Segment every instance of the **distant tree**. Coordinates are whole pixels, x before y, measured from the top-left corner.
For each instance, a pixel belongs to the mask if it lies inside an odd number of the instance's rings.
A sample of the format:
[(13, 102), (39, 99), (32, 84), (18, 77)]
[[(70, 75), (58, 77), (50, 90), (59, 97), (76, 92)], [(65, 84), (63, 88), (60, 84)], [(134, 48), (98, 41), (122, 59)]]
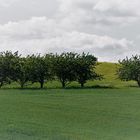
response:
[(83, 53), (82, 55), (78, 55), (75, 63), (76, 64), (75, 67), (76, 74), (77, 80), (81, 85), (81, 87), (84, 87), (84, 85), (87, 81), (88, 80), (92, 80), (101, 79), (102, 77), (102, 76), (97, 74), (95, 71), (95, 67), (97, 62), (97, 58), (92, 55)]
[(125, 80), (127, 81), (132, 80), (137, 81), (137, 82), (140, 88), (140, 56), (136, 55), (137, 56), (133, 56), (130, 58), (123, 59), (122, 61), (119, 61), (120, 65), (120, 67), (118, 71), (117, 72), (119, 76), (119, 77), (121, 80)]
[(53, 69), (54, 72), (57, 77), (61, 83), (63, 88), (65, 88), (67, 84), (71, 82), (72, 81), (76, 80), (75, 65), (75, 59), (77, 56), (77, 54), (75, 53), (69, 52), (71, 53), (62, 53), (61, 55), (57, 55), (57, 54), (54, 56)]
[(32, 67), (31, 74), (30, 78), (33, 83), (35, 82), (39, 82), (40, 84), (40, 88), (43, 88), (45, 82), (51, 79), (52, 75), (51, 74), (50, 66), (51, 62), (50, 63), (51, 59), (51, 55), (47, 54), (44, 56), (37, 55), (39, 56), (32, 55), (31, 58), (32, 61), (31, 66)]
[(1, 87), (5, 84), (11, 83), (11, 81), (13, 78), (14, 80), (16, 76), (15, 73), (16, 67), (18, 63), (18, 58), (19, 60), (20, 55), (18, 55), (18, 52), (12, 53), (11, 51), (7, 51), (5, 52), (1, 52), (0, 55), (0, 87)]

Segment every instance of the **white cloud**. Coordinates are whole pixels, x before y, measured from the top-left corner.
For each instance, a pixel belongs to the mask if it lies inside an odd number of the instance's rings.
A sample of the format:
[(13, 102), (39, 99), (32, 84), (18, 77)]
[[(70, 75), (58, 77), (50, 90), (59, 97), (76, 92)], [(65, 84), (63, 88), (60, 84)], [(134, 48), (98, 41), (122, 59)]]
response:
[(95, 10), (98, 10), (103, 12), (113, 10), (118, 11), (118, 13), (122, 13), (122, 17), (123, 16), (127, 15), (126, 16), (138, 15), (140, 14), (138, 8), (140, 5), (139, 1), (137, 0), (132, 0), (134, 1), (130, 0), (123, 0), (125, 1), (120, 0), (114, 1), (116, 0), (107, 0), (106, 2), (103, 0), (99, 0), (94, 7)]
[(96, 24), (101, 25), (99, 24), (103, 25), (118, 24), (121, 26), (125, 24), (131, 23), (136, 21), (139, 19), (140, 13), (139, 6), (140, 8), (140, 2), (137, 0), (123, 0), (125, 1), (119, 0), (95, 0), (58, 0), (60, 1), (60, 5), (61, 17), (63, 14), (64, 22), (64, 23), (68, 23), (73, 24), (73, 21), (77, 27), (79, 23), (84, 24), (84, 27), (86, 24), (90, 24), (94, 25)]
[(17, 22), (8, 22), (10, 23), (4, 25), (0, 25), (0, 49), (1, 51), (8, 50), (16, 51), (17, 50), (24, 54), (35, 53), (39, 53), (56, 52), (71, 51), (80, 52), (84, 52), (82, 51), (93, 53), (103, 61), (105, 57), (105, 59), (110, 61), (117, 60), (121, 57), (124, 56), (124, 52), (130, 51), (129, 50), (129, 46), (134, 44), (133, 43), (125, 39), (117, 39), (107, 36), (100, 36), (95, 34), (91, 34), (78, 31), (68, 31), (64, 29), (61, 25), (57, 23), (57, 21), (50, 19), (45, 18), (47, 17), (34, 17), (36, 18), (32, 18), (29, 20), (25, 20)]

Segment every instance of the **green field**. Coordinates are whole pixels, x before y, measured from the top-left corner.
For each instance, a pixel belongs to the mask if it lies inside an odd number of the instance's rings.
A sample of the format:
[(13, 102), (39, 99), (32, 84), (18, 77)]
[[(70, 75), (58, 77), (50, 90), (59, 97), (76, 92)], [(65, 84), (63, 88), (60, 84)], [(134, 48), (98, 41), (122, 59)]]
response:
[(38, 90), (0, 90), (0, 139), (3, 140), (139, 140), (140, 138), (140, 88), (129, 88), (127, 89), (66, 89), (64, 90), (60, 89)]
[(132, 81), (127, 82), (121, 81), (117, 78), (116, 71), (117, 65), (112, 63), (100, 63), (97, 67), (96, 71), (101, 74), (104, 75), (104, 79), (101, 81), (88, 81), (84, 89), (80, 89), (80, 85), (76, 82), (69, 84), (66, 89), (61, 89), (61, 85), (58, 81), (54, 81), (46, 83), (44, 90), (39, 90), (39, 84), (30, 85), (25, 89), (20, 91), (18, 83), (13, 83), (9, 85), (4, 86), (0, 91), (0, 140), (140, 140), (140, 90), (138, 87), (136, 82)]

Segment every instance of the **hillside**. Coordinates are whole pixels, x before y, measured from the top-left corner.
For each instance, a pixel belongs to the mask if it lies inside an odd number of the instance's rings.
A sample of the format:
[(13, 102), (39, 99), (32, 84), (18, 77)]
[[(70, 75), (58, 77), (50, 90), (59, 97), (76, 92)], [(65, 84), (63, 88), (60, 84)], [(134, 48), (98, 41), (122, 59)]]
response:
[(118, 67), (119, 67), (118, 64), (114, 63), (103, 62), (98, 64), (96, 69), (97, 71), (97, 73), (99, 73), (105, 76), (103, 77), (108, 81), (113, 81), (118, 79), (116, 72)]
[(119, 79), (118, 78), (117, 73), (116, 75), (117, 70), (119, 67), (120, 66), (116, 63), (102, 62), (101, 62), (97, 65), (96, 70), (96, 72), (104, 76), (102, 77), (105, 78), (101, 81), (94, 82), (97, 83), (95, 84), (110, 86), (117, 87), (121, 87), (126, 86), (124, 87), (128, 86), (126, 87), (131, 86), (137, 86), (137, 83), (133, 81), (129, 81), (129, 82), (122, 81)]

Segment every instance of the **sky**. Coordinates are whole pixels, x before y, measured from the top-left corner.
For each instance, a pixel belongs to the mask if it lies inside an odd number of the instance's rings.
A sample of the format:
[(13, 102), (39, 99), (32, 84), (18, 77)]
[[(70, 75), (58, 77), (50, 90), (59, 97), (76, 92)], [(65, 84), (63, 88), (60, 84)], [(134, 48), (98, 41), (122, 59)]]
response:
[(72, 0), (0, 0), (0, 51), (10, 50), (11, 51), (18, 51), (24, 55), (29, 54), (36, 53), (34, 54), (41, 53), (41, 54), (48, 53), (75, 52), (80, 53), (85, 52), (93, 54), (101, 61), (105, 61), (116, 62), (120, 59), (137, 54), (140, 54), (140, 0)]

